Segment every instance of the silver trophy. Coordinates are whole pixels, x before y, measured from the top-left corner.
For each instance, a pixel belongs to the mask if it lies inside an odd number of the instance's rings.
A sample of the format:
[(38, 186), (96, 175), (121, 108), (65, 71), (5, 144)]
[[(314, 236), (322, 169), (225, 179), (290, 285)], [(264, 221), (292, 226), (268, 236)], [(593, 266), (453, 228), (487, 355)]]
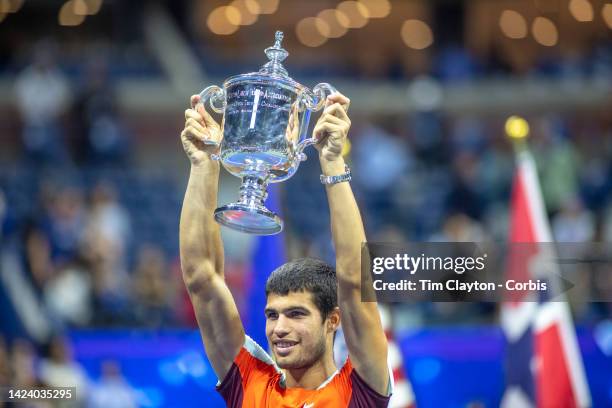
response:
[(264, 51), (269, 60), (258, 72), (234, 76), (225, 80), (222, 88), (215, 85), (205, 88), (200, 94), (202, 104), (223, 115), (222, 125), (223, 137), (218, 155), (213, 156), (233, 175), (242, 179), (239, 201), (216, 208), (214, 215), (217, 222), (235, 230), (260, 235), (271, 235), (281, 232), (284, 223), (276, 214), (265, 207), (264, 203), (267, 197), (267, 184), (288, 180), (296, 171), (301, 161), (306, 160), (303, 150), (308, 146), (316, 143), (315, 139), (306, 137), (311, 112), (319, 111), (324, 107), (327, 96), (337, 90), (327, 83), (320, 83), (311, 90), (290, 78), (282, 63), (289, 54), (281, 45), (284, 33), (276, 31), (275, 44)]

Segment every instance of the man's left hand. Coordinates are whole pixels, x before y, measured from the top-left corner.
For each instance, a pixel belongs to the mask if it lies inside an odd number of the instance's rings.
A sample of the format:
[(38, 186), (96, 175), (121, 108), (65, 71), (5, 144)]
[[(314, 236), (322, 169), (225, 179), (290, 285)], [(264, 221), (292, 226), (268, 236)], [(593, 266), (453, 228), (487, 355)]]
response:
[(313, 131), (313, 136), (319, 141), (315, 146), (319, 153), (320, 158), (329, 162), (338, 160), (341, 156), (344, 144), (346, 140), (351, 123), (347, 113), (350, 103), (350, 99), (339, 93), (334, 93), (327, 97), (325, 108)]

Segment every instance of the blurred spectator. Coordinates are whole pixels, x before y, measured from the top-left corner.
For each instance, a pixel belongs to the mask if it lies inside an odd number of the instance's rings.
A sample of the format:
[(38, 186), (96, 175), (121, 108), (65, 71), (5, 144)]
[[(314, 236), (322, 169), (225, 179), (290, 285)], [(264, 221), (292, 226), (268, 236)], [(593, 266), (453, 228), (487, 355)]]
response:
[(93, 318), (92, 323), (96, 325), (104, 325), (123, 324), (129, 321), (128, 311), (130, 291), (130, 277), (125, 269), (118, 269), (116, 246), (111, 242), (96, 235), (89, 236), (83, 247), (83, 256), (88, 265), (92, 280), (93, 296)]
[(33, 164), (50, 163), (60, 163), (68, 158), (61, 120), (70, 101), (70, 94), (68, 81), (56, 65), (55, 57), (57, 45), (49, 40), (44, 40), (35, 45), (32, 58), (32, 64), (23, 70), (17, 77), (15, 86), (17, 106), (23, 122), (23, 142), (26, 154)]
[(573, 129), (577, 134), (575, 142), (576, 153), (580, 158), (581, 165), (579, 171), (580, 195), (583, 200), (586, 207), (593, 211), (598, 212), (604, 210), (612, 191), (612, 134), (605, 135), (606, 130), (597, 122), (590, 122), (583, 126), (577, 127)]
[(449, 154), (448, 147), (444, 139), (444, 125), (441, 116), (435, 112), (419, 112), (410, 117), (407, 125), (410, 130), (410, 136), (415, 156), (425, 165), (443, 165), (448, 162)]
[(115, 361), (109, 360), (102, 363), (102, 375), (100, 381), (92, 386), (90, 400), (89, 398), (88, 408), (132, 408), (137, 406), (135, 393), (123, 376), (120, 365)]
[(11, 350), (12, 385), (16, 387), (33, 387), (39, 384), (36, 375), (36, 353), (34, 348), (31, 343), (24, 339), (18, 339), (13, 342)]
[(506, 241), (508, 238), (510, 223), (509, 207), (507, 204), (500, 202), (496, 202), (487, 208), (487, 213), (485, 217), (485, 228), (488, 234), (490, 234), (493, 241), (502, 242)]
[(508, 205), (511, 187), (514, 167), (514, 158), (510, 150), (510, 146), (506, 140), (489, 136), (487, 141), (481, 145), (482, 150), (479, 154), (479, 161), (478, 178), (482, 184), (481, 192), (489, 208), (485, 210), (488, 214), (497, 205)]
[(382, 228), (385, 224), (393, 221), (395, 215), (393, 198), (393, 193), (397, 187), (398, 180), (409, 168), (412, 163), (412, 157), (408, 146), (405, 141), (388, 133), (382, 128), (372, 125), (368, 125), (360, 130), (359, 134), (355, 139), (353, 150), (355, 173), (359, 175), (355, 180), (362, 195), (368, 216), (368, 226), (378, 229)]
[(92, 286), (90, 278), (85, 269), (85, 265), (77, 258), (63, 265), (45, 286), (44, 296), (46, 307), (62, 321), (71, 325), (84, 326), (90, 322), (92, 317), (91, 303), (92, 291)]
[(359, 169), (360, 176), (358, 182), (362, 188), (370, 192), (377, 192), (384, 191), (392, 187), (394, 182), (407, 167), (410, 159), (408, 148), (403, 140), (394, 137), (379, 127), (372, 125), (362, 128), (359, 136), (355, 140), (354, 153), (354, 166)]
[(77, 401), (83, 401), (88, 391), (88, 380), (84, 369), (75, 361), (72, 358), (70, 349), (66, 339), (58, 336), (53, 338), (50, 343), (48, 357), (40, 362), (40, 377), (41, 381), (45, 386), (52, 387), (76, 387)]
[(461, 213), (455, 213), (447, 218), (440, 233), (434, 234), (431, 240), (435, 242), (474, 242), (476, 243), (487, 242), (489, 239), (482, 225), (465, 214)]
[(146, 245), (140, 248), (134, 273), (134, 299), (133, 312), (138, 325), (150, 327), (158, 327), (166, 325), (172, 325), (174, 316), (172, 305), (176, 297), (177, 282), (172, 282), (167, 262), (163, 253), (158, 247), (151, 245)]
[(486, 146), (485, 127), (482, 121), (477, 118), (467, 116), (457, 119), (450, 130), (452, 147), (455, 152), (470, 152), (477, 154), (483, 151)]
[[(423, 320), (431, 324), (450, 324), (453, 322), (478, 322), (485, 321), (492, 318), (495, 308), (494, 304), (481, 302), (431, 302), (422, 305), (424, 315)], [(462, 213), (456, 213), (451, 215), (446, 219), (440, 232), (435, 234), (431, 238), (431, 242), (462, 242), (487, 243), (491, 242), (490, 238), (481, 223)]]
[(567, 140), (567, 129), (565, 124), (560, 118), (552, 117), (544, 117), (538, 121), (532, 144), (538, 167), (544, 199), (546, 206), (551, 213), (558, 211), (563, 203), (578, 193), (578, 177), (579, 159), (574, 145)]
[(24, 267), (32, 282), (35, 290), (40, 294), (44, 290), (44, 286), (54, 273), (54, 266), (51, 259), (51, 246), (46, 234), (32, 223), (29, 223), (25, 228), (23, 242), (24, 240)]
[(89, 239), (104, 240), (112, 249), (117, 264), (116, 269), (125, 269), (125, 253), (131, 237), (131, 224), (129, 216), (125, 208), (121, 206), (117, 199), (117, 193), (114, 187), (111, 183), (103, 181), (96, 184), (92, 190), (87, 223), (86, 234)]
[(457, 153), (453, 161), (453, 167), (455, 179), (449, 197), (448, 205), (450, 212), (462, 212), (472, 218), (480, 220), (484, 213), (484, 208), (485, 204), (482, 190), (483, 186), (480, 182), (479, 175), (479, 164), (478, 157), (474, 152), (468, 151), (463, 151)]
[(76, 101), (74, 109), (77, 123), (76, 136), (77, 140), (76, 153), (77, 161), (81, 163), (89, 163), (107, 165), (114, 165), (122, 163), (126, 160), (129, 154), (129, 143), (128, 135), (123, 126), (120, 119), (114, 88), (109, 75), (109, 67), (103, 52), (97, 51), (86, 64), (84, 78), (82, 82), (82, 89)]
[(84, 204), (82, 191), (79, 187), (69, 185), (53, 189), (48, 195), (43, 195), (44, 204), (46, 211), (42, 222), (42, 226), (48, 237), (51, 245), (52, 255), (52, 259), (56, 262), (66, 261), (73, 258), (77, 253), (84, 234), (86, 214)]
[(463, 82), (474, 79), (477, 73), (477, 69), (476, 62), (473, 57), (469, 54), (468, 50), (459, 44), (453, 44), (445, 46), (441, 49), (437, 57), (436, 66), (436, 72), (441, 81), (448, 82)]
[(583, 205), (581, 201), (578, 197), (571, 197), (562, 206), (560, 212), (553, 217), (552, 225), (553, 235), (556, 242), (589, 242), (593, 240), (595, 233), (595, 221), (593, 216)]

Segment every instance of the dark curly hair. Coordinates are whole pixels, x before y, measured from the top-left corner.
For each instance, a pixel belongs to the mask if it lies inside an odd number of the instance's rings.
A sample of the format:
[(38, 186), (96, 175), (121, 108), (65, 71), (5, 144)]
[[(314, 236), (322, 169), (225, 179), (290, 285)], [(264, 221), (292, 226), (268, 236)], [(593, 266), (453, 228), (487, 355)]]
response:
[(335, 268), (318, 259), (310, 258), (302, 258), (284, 264), (272, 272), (268, 278), (266, 284), (266, 297), (270, 294), (274, 294), (285, 296), (292, 292), (310, 292), (313, 296), (313, 302), (316, 306), (324, 320), (334, 308), (338, 306), (337, 293), (337, 281)]

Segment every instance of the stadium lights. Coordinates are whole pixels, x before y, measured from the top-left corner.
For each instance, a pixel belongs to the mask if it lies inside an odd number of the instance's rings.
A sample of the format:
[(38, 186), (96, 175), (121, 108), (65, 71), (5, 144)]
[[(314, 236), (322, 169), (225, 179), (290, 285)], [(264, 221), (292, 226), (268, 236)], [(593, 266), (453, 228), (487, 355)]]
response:
[(273, 14), (277, 11), (279, 4), (279, 0), (253, 0), (257, 2), (260, 8), (260, 14)]
[(347, 26), (349, 23), (349, 19), (344, 13), (339, 10), (335, 9), (325, 9), (320, 12), (317, 16), (319, 19), (326, 23), (329, 29), (326, 34), (320, 31), (322, 35), (325, 35), (329, 38), (339, 38), (348, 32)]
[(602, 11), (602, 17), (608, 27), (608, 28), (612, 29), (612, 4), (608, 3), (603, 6)]
[[(101, 0), (82, 0), (82, 3), (84, 3), (84, 13), (87, 15), (94, 15), (98, 13), (101, 8), (103, 1)], [(76, 11), (74, 12), (78, 14), (78, 11), (74, 10)]]
[(516, 11), (512, 10), (505, 10), (501, 13), (499, 22), (500, 28), (504, 35), (509, 38), (514, 39), (522, 39), (526, 37), (528, 32), (528, 28), (527, 23), (525, 19), (521, 14)]
[(23, 4), (24, 0), (0, 0), (0, 23), (9, 15), (7, 14), (16, 13), (20, 9)]
[(221, 6), (214, 9), (209, 15), (207, 19), (207, 25), (212, 32), (219, 35), (230, 35), (237, 31), (242, 20), (240, 11), (235, 6)]
[(20, 9), (24, 2), (24, 0), (0, 0), (0, 13), (3, 14), (16, 13)]
[(335, 9), (325, 9), (319, 12), (316, 17), (307, 17), (301, 20), (296, 26), (296, 34), (300, 42), (306, 46), (315, 47), (322, 45), (330, 38), (339, 38), (343, 36), (351, 29), (362, 28), (367, 24), (370, 18), (384, 18), (390, 13), (391, 7), (389, 0), (349, 0), (339, 3)]
[[(368, 22), (369, 18), (369, 14), (368, 9), (365, 5), (357, 1), (349, 0), (338, 4), (337, 9), (347, 16), (349, 20), (346, 20), (346, 28), (361, 28), (365, 26)], [(341, 24), (343, 23), (339, 21)]]
[(86, 16), (88, 11), (88, 7), (86, 1), (84, 0), (72, 0), (73, 13), (79, 16)]
[(536, 41), (540, 44), (544, 46), (551, 47), (556, 45), (558, 41), (558, 32), (556, 27), (554, 23), (550, 20), (544, 17), (536, 17), (533, 22), (532, 27), (532, 33)]
[(306, 17), (298, 22), (296, 26), (296, 36), (301, 43), (309, 47), (317, 47), (323, 44), (327, 41), (330, 30), (329, 26), (323, 19), (316, 17)]
[[(81, 24), (85, 19), (84, 4), (84, 0), (70, 0), (65, 2), (61, 8), (58, 15), (58, 21), (60, 25), (65, 26), (77, 26)], [(78, 10), (81, 14), (77, 14)]]
[(575, 19), (580, 22), (588, 22), (593, 21), (594, 17), (594, 12), (593, 8), (591, 4), (588, 0), (570, 0), (568, 7), (570, 12)]
[(386, 17), (390, 14), (391, 8), (391, 3), (387, 0), (358, 0), (359, 3), (363, 5), (367, 9), (370, 19), (378, 18), (382, 18)]
[(434, 40), (432, 31), (428, 24), (420, 20), (412, 19), (404, 21), (400, 33), (403, 41), (407, 47), (417, 50), (422, 50), (432, 45)]
[(258, 19), (261, 9), (260, 5), (257, 1), (253, 0), (235, 0), (229, 5), (236, 8), (239, 12), (241, 17), (239, 25), (246, 26), (254, 24)]
[(212, 32), (219, 35), (229, 35), (235, 33), (239, 28), (239, 26), (245, 26), (254, 24), (262, 14), (272, 14), (277, 11), (279, 4), (279, 0), (235, 0), (225, 6), (220, 6), (211, 11), (207, 18), (207, 25)]
[(87, 15), (88, 16), (97, 14), (101, 8), (103, 1), (101, 0), (68, 0), (62, 6), (58, 14), (58, 21), (61, 26), (77, 26), (83, 23)]

